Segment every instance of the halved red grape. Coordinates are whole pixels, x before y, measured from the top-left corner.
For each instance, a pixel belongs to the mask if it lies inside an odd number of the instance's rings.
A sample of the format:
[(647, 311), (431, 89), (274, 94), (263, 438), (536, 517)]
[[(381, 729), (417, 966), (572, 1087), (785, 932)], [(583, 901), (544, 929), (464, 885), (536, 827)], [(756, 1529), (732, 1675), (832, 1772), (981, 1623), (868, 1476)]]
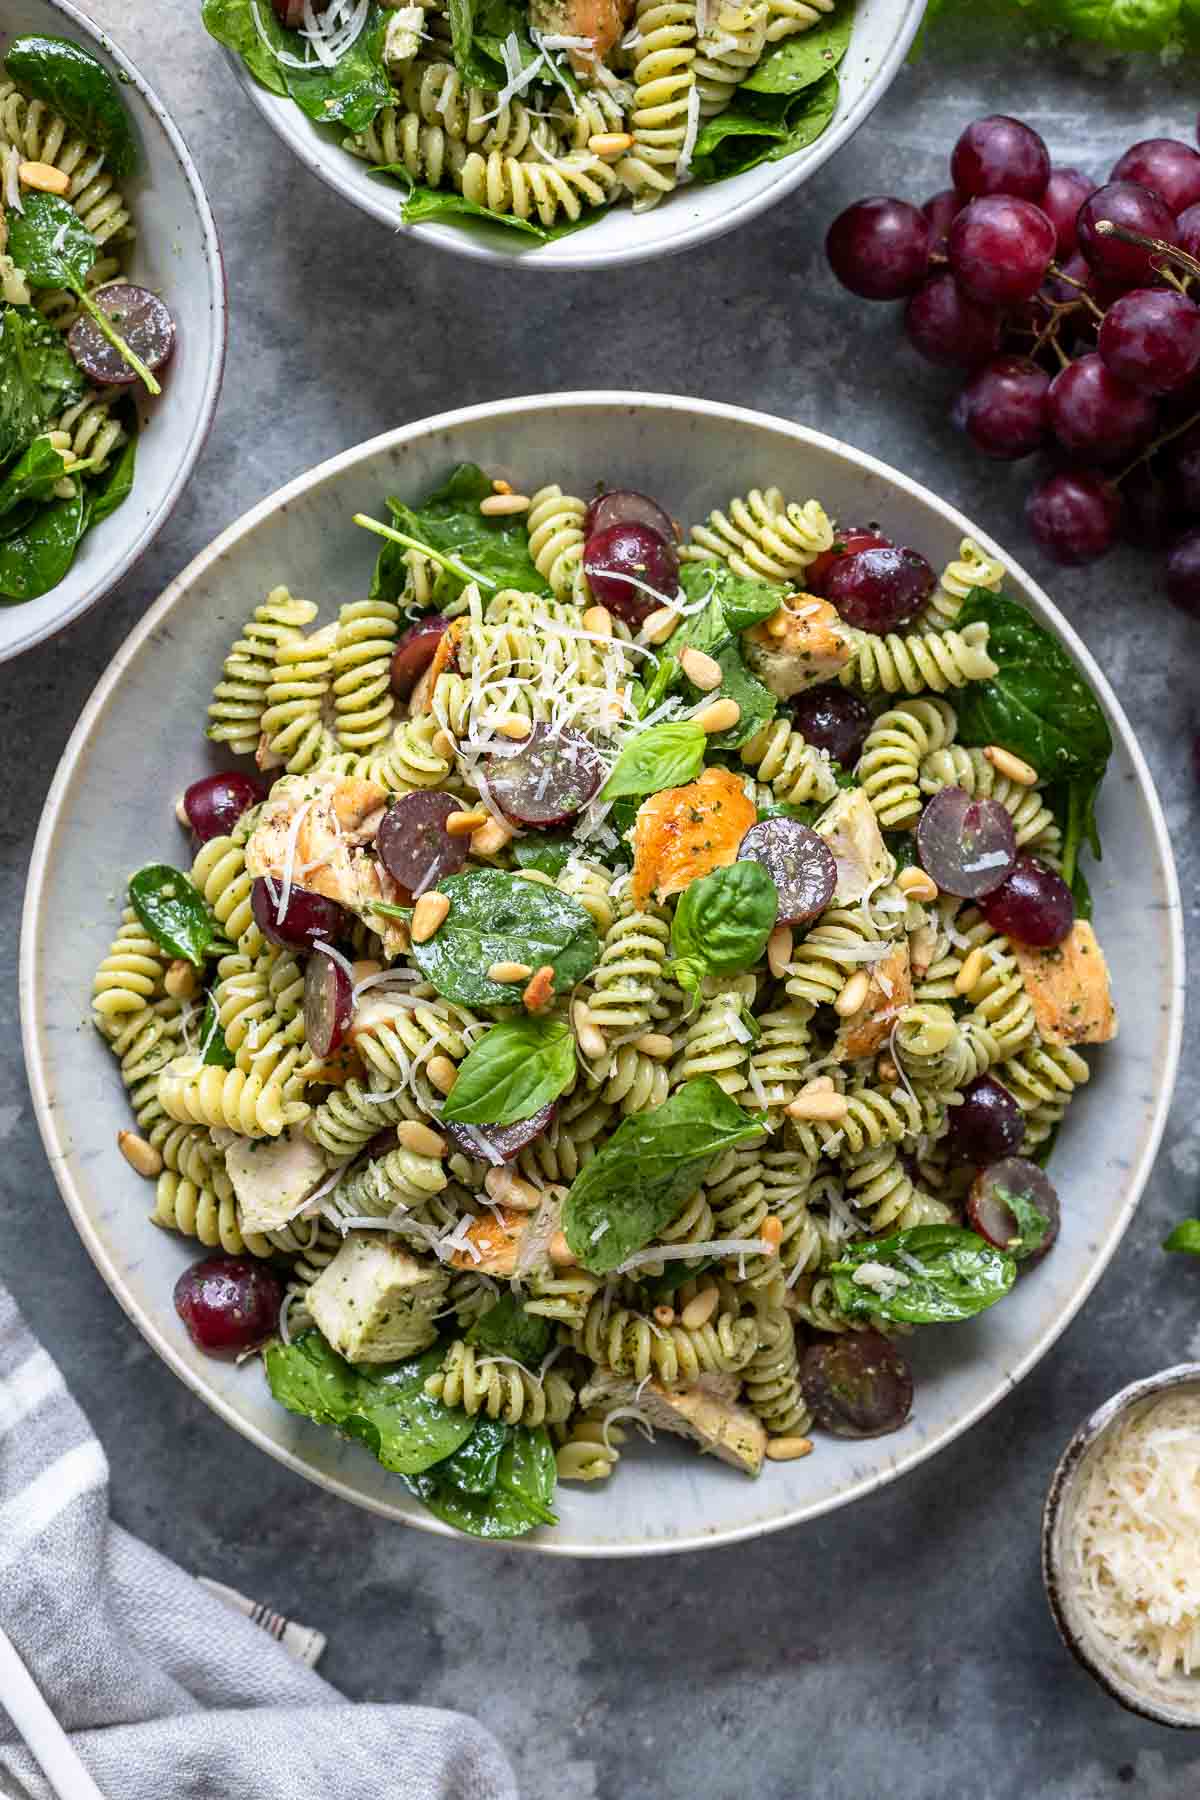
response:
[(1099, 475), (1089, 470), (1062, 470), (1042, 481), (1029, 493), (1024, 514), (1031, 534), (1048, 555), (1066, 566), (1080, 566), (1106, 554), (1114, 542), (1121, 515), (1121, 501), (1117, 490)]
[(976, 448), (988, 456), (1001, 460), (1015, 460), (1035, 452), (1044, 443), (1047, 433), (1047, 397), (1051, 384), (1050, 376), (1028, 357), (1004, 356), (987, 363), (973, 375), (956, 400), (953, 410), (954, 421), (964, 430)]
[(951, 223), (965, 203), (963, 197), (951, 187), (934, 194), (922, 204), (921, 211), (929, 222), (931, 233), (931, 250), (944, 252), (946, 237)]
[(315, 948), (307, 963), (304, 988), (304, 1019), (306, 1040), (315, 1057), (323, 1061), (334, 1053), (344, 1041), (353, 1016), (353, 982), (339, 962), (319, 948)]
[(400, 637), (392, 654), (391, 665), (391, 690), (401, 698), (407, 698), (434, 658), (439, 642), (451, 622), (439, 612), (422, 617), (409, 626)]
[(1186, 387), (1200, 369), (1200, 307), (1176, 289), (1136, 289), (1122, 296), (1109, 308), (1099, 328), (1098, 351), (1107, 368), (1116, 377), (1141, 392), (1161, 396)]
[(1110, 221), (1145, 236), (1175, 243), (1176, 231), (1173, 214), (1159, 195), (1131, 181), (1111, 181), (1091, 195), (1080, 208), (1077, 225), (1079, 247), (1092, 268), (1102, 275), (1127, 287), (1151, 284), (1156, 276), (1151, 264), (1152, 252), (1096, 230), (1098, 221)]
[(1200, 153), (1181, 141), (1164, 137), (1141, 140), (1123, 153), (1111, 171), (1110, 181), (1135, 183), (1158, 194), (1172, 213), (1176, 215), (1200, 200)]
[(450, 814), (461, 809), (461, 802), (448, 794), (419, 790), (395, 800), (381, 821), (376, 838), (376, 848), (385, 868), (394, 880), (416, 897), (436, 884), (439, 880), (462, 869), (468, 859), (469, 835), (452, 835), (444, 828)]
[(615, 524), (637, 523), (647, 526), (669, 543), (675, 540), (674, 522), (661, 506), (651, 498), (637, 491), (616, 489), (609, 491), (595, 499), (588, 506), (583, 527), (585, 538), (589, 538)]
[(939, 366), (970, 368), (995, 355), (1001, 344), (1003, 322), (1000, 313), (965, 294), (951, 274), (944, 272), (933, 277), (907, 301), (904, 318), (905, 331), (914, 348), (927, 360)]
[(202, 843), (229, 833), (246, 811), (265, 800), (268, 792), (267, 785), (254, 777), (237, 771), (231, 771), (202, 778), (189, 785), (183, 796), (184, 809), (191, 827)]
[(1147, 443), (1154, 434), (1158, 414), (1154, 398), (1130, 387), (1113, 375), (1097, 351), (1081, 356), (1059, 371), (1049, 386), (1046, 404), (1050, 428), (1061, 445), (1095, 461), (1108, 463)]
[(911, 1411), (913, 1396), (913, 1375), (907, 1359), (897, 1344), (873, 1330), (846, 1333), (836, 1338), (809, 1345), (800, 1362), (802, 1395), (818, 1426), (838, 1437), (865, 1438), (887, 1434), (903, 1427)]
[(1077, 244), (1077, 217), (1080, 207), (1096, 189), (1097, 184), (1075, 168), (1052, 168), (1046, 187), (1038, 203), (1054, 225), (1057, 239), (1056, 258), (1063, 262), (1075, 252)]
[(972, 122), (961, 134), (952, 153), (950, 168), (955, 188), (966, 200), (989, 195), (1015, 196), (1038, 202), (1050, 176), (1050, 158), (1045, 142), (1035, 130), (1009, 115), (992, 115)]
[[(304, 23), (304, 0), (271, 0), (274, 10), (281, 23), (291, 29), (297, 29)], [(317, 0), (316, 9), (319, 13), (323, 8), (321, 0)]]
[(1009, 875), (1017, 857), (1013, 822), (1005, 808), (992, 798), (974, 798), (958, 786), (949, 786), (936, 792), (924, 807), (917, 827), (916, 846), (920, 864), (943, 892), (965, 899), (977, 899), (999, 886)]
[(606, 769), (593, 745), (579, 733), (540, 722), (514, 752), (489, 757), (486, 780), (499, 809), (519, 823), (542, 827), (562, 824), (582, 809), (603, 784)]
[(335, 939), (343, 934), (347, 923), (346, 914), (337, 902), (292, 883), (281, 920), (279, 913), (279, 902), (282, 898), (282, 883), (276, 878), (269, 886), (266, 878), (260, 877), (253, 882), (251, 894), (252, 913), (259, 928), (270, 942), (289, 948), (307, 948), (318, 941)]
[[(174, 347), (175, 325), (171, 312), (159, 297), (144, 288), (126, 282), (113, 282), (94, 290), (92, 297), (96, 305), (150, 371), (158, 370), (168, 359)], [(68, 333), (68, 346), (77, 365), (97, 385), (132, 385), (140, 376), (102, 334), (95, 322), (86, 314), (81, 314)]]
[(1176, 541), (1167, 558), (1166, 573), (1167, 594), (1172, 603), (1193, 617), (1200, 617), (1200, 529), (1189, 531)]
[(759, 821), (746, 832), (739, 845), (738, 860), (754, 860), (766, 868), (778, 892), (778, 924), (801, 925), (813, 919), (831, 903), (838, 882), (836, 861), (825, 839), (800, 821), (781, 817)]
[(830, 569), (842, 558), (865, 549), (891, 547), (891, 540), (871, 526), (861, 527), (847, 527), (837, 531), (833, 545), (829, 550), (820, 552), (804, 572), (804, 587), (807, 592), (823, 596)]
[(1017, 857), (1009, 876), (1000, 886), (979, 900), (980, 910), (993, 928), (1023, 943), (1039, 947), (1048, 947), (1061, 942), (1070, 934), (1075, 918), (1075, 907), (1070, 888), (1061, 876), (1034, 855), (1023, 851)]
[(535, 1141), (549, 1129), (556, 1111), (556, 1104), (551, 1101), (528, 1119), (509, 1125), (465, 1125), (455, 1121), (442, 1121), (441, 1128), (457, 1147), (476, 1159), (492, 1163), (496, 1157), (505, 1162), (513, 1161), (522, 1149)]
[(916, 290), (927, 273), (931, 234), (930, 221), (908, 202), (889, 197), (871, 197), (855, 203), (835, 219), (826, 236), (825, 249), (832, 272), (842, 285), (860, 297), (882, 301), (902, 298)]
[(284, 1294), (282, 1283), (265, 1263), (248, 1257), (215, 1255), (199, 1259), (181, 1274), (174, 1288), (174, 1305), (193, 1342), (208, 1355), (231, 1357), (256, 1349), (276, 1332)]
[(925, 556), (909, 548), (889, 547), (863, 550), (836, 560), (825, 581), (825, 595), (847, 624), (878, 635), (899, 629), (918, 613), (936, 586), (936, 575)]
[(1015, 1257), (1026, 1269), (1041, 1261), (1056, 1242), (1062, 1214), (1056, 1188), (1041, 1168), (1024, 1157), (1008, 1156), (981, 1169), (970, 1190), (965, 1210), (971, 1225), (987, 1242)]
[(874, 716), (864, 697), (838, 684), (824, 684), (808, 689), (795, 696), (790, 704), (793, 723), (808, 744), (826, 752), (846, 769), (852, 768), (861, 754), (865, 739), (874, 722)]
[(1024, 1136), (1025, 1122), (1020, 1106), (1009, 1090), (990, 1075), (982, 1075), (964, 1088), (961, 1103), (948, 1108), (948, 1129), (944, 1142), (952, 1160), (962, 1163), (986, 1164), (1017, 1152)]
[(1050, 218), (1031, 201), (1005, 195), (990, 195), (974, 201), (957, 216), (950, 229), (947, 251), (952, 271), (967, 293), (984, 304), (1009, 305), (1032, 298), (1045, 278), (1055, 250), (1056, 234)]
[(674, 544), (646, 524), (632, 521), (614, 523), (586, 539), (584, 550), (584, 569), (594, 598), (631, 626), (640, 625), (649, 615), (674, 597), (678, 589), (679, 563)]

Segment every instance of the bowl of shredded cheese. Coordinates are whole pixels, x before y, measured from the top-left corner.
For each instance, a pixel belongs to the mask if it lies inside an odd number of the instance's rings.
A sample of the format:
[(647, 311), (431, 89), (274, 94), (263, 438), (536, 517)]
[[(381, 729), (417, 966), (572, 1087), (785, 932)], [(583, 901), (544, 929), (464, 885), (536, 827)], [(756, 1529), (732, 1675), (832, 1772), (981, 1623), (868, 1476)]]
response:
[(1064, 1642), (1084, 1668), (1123, 1706), (1157, 1722), (1179, 1728), (1200, 1728), (1200, 1363), (1184, 1363), (1131, 1384), (1107, 1401), (1079, 1427), (1065, 1450), (1051, 1482), (1043, 1518), (1043, 1575), (1053, 1616)]

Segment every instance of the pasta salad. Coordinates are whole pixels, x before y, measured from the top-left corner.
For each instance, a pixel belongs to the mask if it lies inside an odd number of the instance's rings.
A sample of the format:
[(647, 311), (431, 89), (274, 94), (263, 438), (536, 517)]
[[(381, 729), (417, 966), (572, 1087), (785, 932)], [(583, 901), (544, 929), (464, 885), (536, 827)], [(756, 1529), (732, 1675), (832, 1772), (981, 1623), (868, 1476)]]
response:
[(153, 1220), (212, 1251), (180, 1277), (175, 1304), (198, 1346), (214, 1354), (262, 1351), (271, 1391), (284, 1406), (359, 1439), (441, 1519), (480, 1536), (511, 1537), (552, 1521), (555, 1482), (607, 1477), (628, 1431), (677, 1433), (747, 1474), (809, 1454), (814, 1430), (861, 1437), (899, 1429), (914, 1399), (905, 1337), (916, 1325), (964, 1321), (1000, 1300), (1054, 1245), (1060, 1204), (1043, 1166), (1072, 1093), (1090, 1074), (1080, 1047), (1112, 1039), (1117, 1023), (1080, 861), (1111, 743), (1101, 708), (1057, 641), (1003, 593), (1004, 569), (969, 540), (941, 574), (878, 526), (836, 526), (819, 503), (756, 488), (684, 534), (648, 495), (606, 488), (587, 504), (551, 483), (526, 496), (507, 479), (464, 465), (427, 499), (355, 519), (382, 541), (370, 593), (321, 624), (315, 604), (279, 586), (254, 611), (226, 659), (209, 708), (209, 740), (248, 766), (197, 778), (176, 808), (198, 845), (187, 871), (154, 863), (131, 876), (128, 911), (94, 984), (94, 1020), (119, 1062), (138, 1128), (120, 1135), (128, 1161), (157, 1185)]

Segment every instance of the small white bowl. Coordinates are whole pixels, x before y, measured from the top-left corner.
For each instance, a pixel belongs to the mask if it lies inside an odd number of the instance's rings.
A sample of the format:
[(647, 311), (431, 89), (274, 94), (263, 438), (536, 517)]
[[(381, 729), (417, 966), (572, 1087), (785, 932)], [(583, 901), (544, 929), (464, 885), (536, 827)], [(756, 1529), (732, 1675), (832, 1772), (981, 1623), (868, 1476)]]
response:
[(1177, 1365), (1126, 1386), (1094, 1412), (1076, 1430), (1055, 1469), (1045, 1504), (1042, 1529), (1042, 1568), (1047, 1597), (1060, 1637), (1082, 1667), (1122, 1706), (1157, 1723), (1181, 1729), (1200, 1729), (1200, 1676), (1177, 1671), (1160, 1676), (1151, 1660), (1138, 1652), (1120, 1651), (1099, 1631), (1073, 1587), (1069, 1571), (1078, 1510), (1092, 1464), (1113, 1427), (1131, 1413), (1143, 1411), (1174, 1389), (1200, 1391), (1200, 1362)]
[(596, 270), (674, 254), (731, 231), (801, 187), (858, 129), (887, 90), (899, 70), (925, 12), (926, 0), (858, 0), (850, 45), (838, 72), (841, 91), (837, 109), (825, 132), (811, 146), (784, 159), (707, 186), (683, 187), (650, 211), (635, 216), (628, 205), (615, 206), (584, 229), (543, 245), (505, 227), (463, 221), (402, 226), (400, 216), (402, 194), (392, 181), (368, 174), (368, 166), (342, 149), (337, 132), (316, 126), (290, 99), (269, 93), (250, 76), (239, 56), (227, 53), (238, 79), (265, 120), (307, 168), (357, 208), (389, 227), (460, 255), (494, 263), (520, 263), (540, 270)]
[(149, 545), (180, 498), (210, 428), (220, 389), (226, 345), (225, 279), (215, 223), (201, 180), (183, 139), (145, 79), (112, 40), (68, 0), (4, 0), (0, 58), (14, 37), (38, 32), (77, 41), (115, 74), (140, 145), (140, 170), (121, 186), (130, 201), (137, 235), (129, 265), (129, 277), (161, 294), (176, 319), (176, 348), (162, 380), (163, 394), (144, 408), (133, 489), (125, 502), (84, 537), (66, 577), (47, 593), (26, 603), (0, 605), (0, 662), (12, 658), (66, 626), (105, 596)]

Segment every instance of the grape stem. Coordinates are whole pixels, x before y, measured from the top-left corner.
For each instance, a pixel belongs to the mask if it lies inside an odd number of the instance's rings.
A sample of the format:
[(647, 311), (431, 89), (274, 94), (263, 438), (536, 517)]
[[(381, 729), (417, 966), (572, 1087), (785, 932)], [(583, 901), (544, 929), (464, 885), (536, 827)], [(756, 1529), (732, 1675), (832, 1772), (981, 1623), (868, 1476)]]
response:
[[(1078, 290), (1079, 300), (1089, 308), (1096, 317), (1103, 318), (1104, 312), (1087, 291), (1086, 284), (1068, 273), (1053, 261), (1050, 266), (1050, 272), (1065, 283)], [(1064, 304), (1077, 304), (1073, 302)]]
[[(1200, 277), (1200, 261), (1181, 249), (1162, 240), (1149, 237), (1120, 225), (1110, 220), (1098, 220), (1095, 225), (1096, 232), (1105, 237), (1114, 237), (1123, 242), (1152, 251), (1156, 256), (1177, 264), (1191, 277)], [(1156, 272), (1166, 275), (1172, 273), (1155, 263)]]

